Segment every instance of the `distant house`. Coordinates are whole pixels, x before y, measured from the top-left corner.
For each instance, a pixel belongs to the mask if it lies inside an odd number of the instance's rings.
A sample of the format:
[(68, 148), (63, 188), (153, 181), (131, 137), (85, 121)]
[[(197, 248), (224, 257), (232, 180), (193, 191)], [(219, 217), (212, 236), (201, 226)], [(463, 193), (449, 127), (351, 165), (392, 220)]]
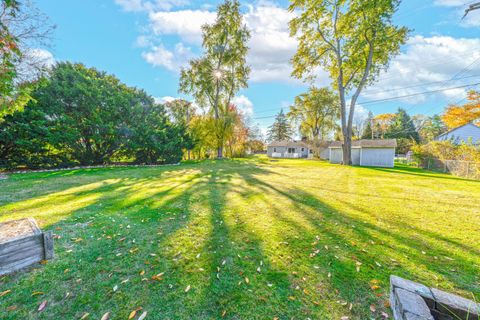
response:
[(267, 153), (268, 157), (277, 158), (309, 158), (313, 152), (310, 146), (306, 142), (302, 141), (276, 141), (267, 145)]
[(457, 144), (468, 143), (472, 143), (476, 145), (480, 145), (480, 128), (472, 123), (469, 123), (451, 130), (435, 138), (436, 141), (452, 141), (452, 143)]
[[(397, 145), (396, 139), (389, 139), (387, 140), (360, 140), (352, 141), (352, 165), (368, 166), (389, 167), (394, 167), (395, 149)], [(329, 149), (330, 154), (329, 158), (331, 163), (343, 163), (343, 151), (342, 147), (343, 143), (342, 141), (335, 141), (330, 144)]]

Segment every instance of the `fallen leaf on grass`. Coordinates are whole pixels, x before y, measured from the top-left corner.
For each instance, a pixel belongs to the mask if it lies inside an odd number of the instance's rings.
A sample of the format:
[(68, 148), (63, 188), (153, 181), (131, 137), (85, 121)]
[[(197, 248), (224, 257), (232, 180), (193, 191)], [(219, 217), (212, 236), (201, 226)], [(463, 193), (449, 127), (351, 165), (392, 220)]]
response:
[(38, 295), (42, 295), (45, 293), (43, 292), (36, 292), (38, 291), (34, 292), (33, 291), (32, 296)]
[(1, 297), (11, 292), (11, 290), (5, 290), (7, 291), (0, 292), (0, 297)]
[(250, 282), (248, 277), (245, 277), (245, 281), (248, 285), (249, 283)]
[(45, 300), (39, 305), (38, 310), (39, 312), (43, 311), (47, 305), (47, 300)]
[(137, 312), (143, 308), (140, 307), (134, 310), (130, 313), (128, 318), (129, 320), (134, 318), (135, 317)]
[(139, 273), (142, 277), (145, 273), (145, 270), (143, 270)]
[(370, 308), (371, 312), (376, 312), (376, 307), (374, 305), (370, 305)]
[(221, 315), (223, 317), (225, 317), (226, 313), (226, 310), (224, 310)]
[(12, 305), (8, 307), (5, 309), (8, 311), (13, 311), (17, 309), (17, 306), (16, 305)]
[(108, 320), (110, 315), (110, 312), (106, 312), (102, 317), (101, 320)]
[(147, 315), (147, 311), (146, 311), (144, 312), (143, 312), (137, 320), (141, 320), (145, 319)]
[(186, 293), (192, 288), (190, 287), (192, 286), (188, 285), (185, 290), (185, 294)]
[(164, 272), (162, 272), (158, 274), (151, 277), (152, 280), (155, 280), (160, 281), (164, 279), (162, 278), (164, 274)]
[(84, 313), (84, 315), (79, 319), (82, 320), (87, 319), (88, 318), (90, 314), (87, 312), (88, 313)]
[(113, 291), (116, 292), (118, 289), (118, 285), (116, 285), (113, 287)]
[(381, 312), (381, 314), (385, 319), (389, 318), (389, 315), (387, 313), (383, 312)]

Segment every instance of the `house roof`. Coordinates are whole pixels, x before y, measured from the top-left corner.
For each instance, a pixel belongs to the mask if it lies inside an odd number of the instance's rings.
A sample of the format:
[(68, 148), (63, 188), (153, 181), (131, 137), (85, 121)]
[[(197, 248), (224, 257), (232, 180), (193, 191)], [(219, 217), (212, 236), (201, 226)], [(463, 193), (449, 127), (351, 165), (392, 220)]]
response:
[(476, 129), (480, 131), (480, 127), (476, 125), (472, 122), (465, 124), (461, 126), (454, 128), (442, 134), (441, 134), (434, 139), (438, 139), (442, 137), (450, 134), (461, 128), (467, 127), (471, 127), (470, 126), (474, 128), (474, 130)]
[[(382, 148), (393, 148), (397, 147), (397, 143), (396, 139), (385, 139), (373, 140), (364, 139), (360, 140), (356, 140), (352, 141), (352, 147), (361, 147)], [(330, 144), (329, 148), (341, 148), (343, 144), (343, 141), (335, 141)]]
[(299, 141), (274, 141), (267, 145), (267, 147), (299, 147), (310, 148), (309, 144), (305, 143), (307, 142)]

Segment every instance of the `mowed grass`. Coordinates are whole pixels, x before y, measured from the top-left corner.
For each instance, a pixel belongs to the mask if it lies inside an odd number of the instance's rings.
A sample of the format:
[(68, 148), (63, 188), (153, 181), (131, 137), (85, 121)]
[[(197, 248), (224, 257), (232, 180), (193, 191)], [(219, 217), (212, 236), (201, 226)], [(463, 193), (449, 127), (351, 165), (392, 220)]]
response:
[[(125, 168), (81, 170), (13, 175), (0, 183), (0, 221), (33, 216), (43, 228), (55, 232), (55, 259), (29, 270), (0, 278), (0, 292), (12, 290), (0, 297), (0, 319), (78, 319), (89, 312), (89, 319), (98, 319), (108, 311), (113, 319), (127, 319), (131, 311), (140, 308), (148, 313), (147, 319), (304, 319), (383, 319), (382, 311), (389, 314), (389, 276), (393, 274), (479, 300), (480, 293), (480, 183), (406, 167), (390, 169), (347, 167), (309, 160), (282, 160), (275, 162), (257, 158), (246, 160), (208, 161), (156, 168)], [(44, 299), (48, 304), (42, 312), (36, 311)]]

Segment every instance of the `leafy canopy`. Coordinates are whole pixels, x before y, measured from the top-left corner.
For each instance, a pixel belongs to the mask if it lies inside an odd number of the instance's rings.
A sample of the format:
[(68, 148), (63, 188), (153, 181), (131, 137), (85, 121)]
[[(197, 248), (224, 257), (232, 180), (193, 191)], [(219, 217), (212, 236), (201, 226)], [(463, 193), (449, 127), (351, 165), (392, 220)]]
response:
[[(351, 164), (351, 141), (353, 133), (353, 121), (356, 103), (359, 96), (364, 87), (375, 81), (381, 70), (386, 69), (391, 58), (400, 51), (400, 47), (406, 40), (408, 29), (396, 26), (392, 22), (392, 17), (400, 2), (399, 0), (292, 0), (289, 10), (298, 13), (290, 22), (291, 35), (298, 38), (298, 49), (292, 60), (294, 69), (292, 73), (294, 77), (310, 81), (314, 80), (320, 67), (329, 73), (333, 86), (339, 93), (342, 133), (344, 141), (343, 148), (343, 163)], [(347, 95), (351, 95), (349, 108), (346, 107)]]
[(480, 121), (480, 92), (476, 91), (470, 91), (467, 98), (468, 102), (462, 106), (452, 105), (448, 106), (442, 116), (442, 119), (449, 129), (452, 129), (466, 124), (473, 121)]
[(216, 21), (212, 24), (202, 26), (204, 52), (202, 57), (190, 61), (189, 67), (181, 70), (180, 81), (180, 92), (192, 95), (199, 106), (207, 108), (209, 113), (213, 115), (212, 129), (215, 133), (215, 138), (218, 150), (218, 156), (222, 158), (222, 150), (229, 132), (224, 131), (230, 128), (229, 109), (233, 98), (240, 89), (246, 88), (250, 70), (246, 63), (246, 57), (248, 49), (247, 44), (250, 34), (247, 28), (243, 23), (240, 11), (240, 4), (238, 0), (227, 0), (218, 7)]
[(287, 116), (291, 119), (299, 124), (300, 134), (305, 137), (311, 140), (325, 140), (330, 132), (336, 127), (336, 123), (340, 115), (340, 111), (338, 101), (338, 96), (328, 88), (319, 88), (311, 87), (308, 92), (300, 95), (295, 98), (294, 105), (291, 106)]

